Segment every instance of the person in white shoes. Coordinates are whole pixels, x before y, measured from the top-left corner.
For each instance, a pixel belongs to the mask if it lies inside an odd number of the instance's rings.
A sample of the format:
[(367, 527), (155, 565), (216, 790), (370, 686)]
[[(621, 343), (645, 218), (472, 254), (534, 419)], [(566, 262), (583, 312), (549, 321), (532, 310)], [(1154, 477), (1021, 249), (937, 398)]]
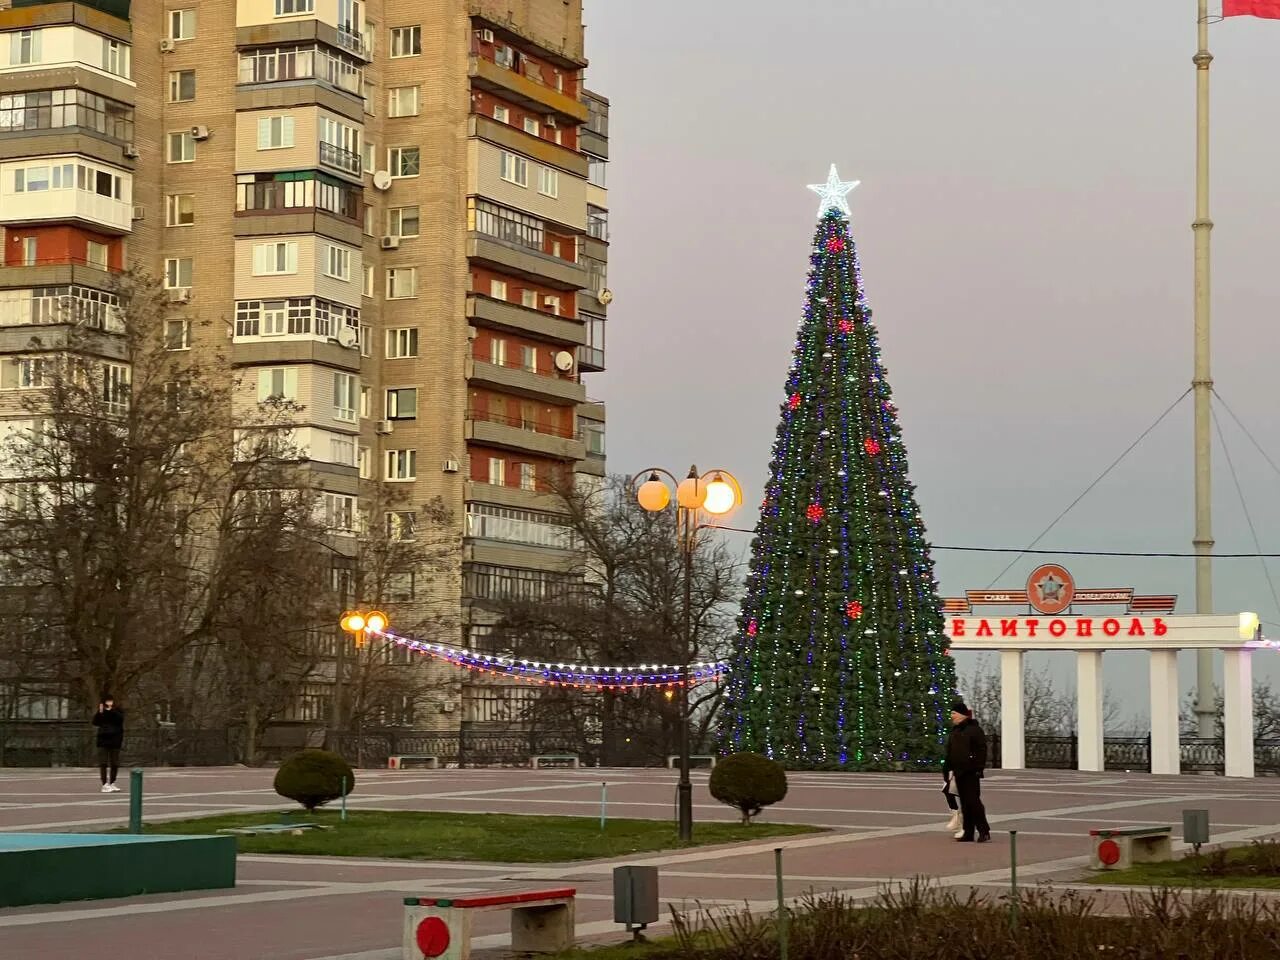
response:
[(124, 731), (124, 712), (115, 705), (114, 699), (110, 694), (106, 694), (98, 705), (98, 709), (92, 721), (97, 730), (96, 742), (98, 750), (102, 793), (119, 792), (120, 788), (116, 784), (120, 753), (123, 745)]

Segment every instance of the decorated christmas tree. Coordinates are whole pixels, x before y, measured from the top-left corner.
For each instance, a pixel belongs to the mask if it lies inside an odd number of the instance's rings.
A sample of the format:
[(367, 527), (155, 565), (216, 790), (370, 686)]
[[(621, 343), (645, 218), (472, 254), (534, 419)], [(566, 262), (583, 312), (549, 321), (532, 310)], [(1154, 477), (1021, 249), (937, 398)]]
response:
[(933, 565), (908, 470), (907, 457), (850, 231), (847, 195), (858, 183), (840, 182), (833, 165), (827, 184), (811, 186), (822, 198), (811, 255), (806, 304), (793, 351), (751, 563), (735, 649), (730, 664), (721, 731), (724, 750), (760, 752), (795, 768), (922, 769), (940, 761), (955, 684), (954, 664), (947, 651)]

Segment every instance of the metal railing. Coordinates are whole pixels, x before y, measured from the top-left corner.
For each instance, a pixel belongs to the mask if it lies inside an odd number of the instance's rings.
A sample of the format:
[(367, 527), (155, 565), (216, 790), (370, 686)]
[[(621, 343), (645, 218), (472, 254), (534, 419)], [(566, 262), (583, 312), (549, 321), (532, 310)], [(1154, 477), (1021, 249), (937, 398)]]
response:
[(321, 141), (319, 147), (319, 159), (322, 164), (360, 176), (362, 168), (362, 161), (360, 156), (356, 153), (327, 142)]
[[(1078, 769), (1078, 742), (1075, 736), (1040, 736), (1025, 738), (1025, 767), (1035, 769)], [(1109, 771), (1151, 772), (1151, 737), (1109, 737), (1104, 739), (1104, 768)], [(1182, 773), (1204, 772), (1223, 774), (1225, 769), (1225, 750), (1223, 741), (1218, 739), (1183, 738), (1179, 741)], [(1259, 775), (1280, 775), (1280, 740), (1263, 740), (1254, 742), (1255, 772)], [(988, 764), (993, 768), (1000, 768), (1000, 735), (995, 734), (988, 737)]]
[(557, 423), (522, 417), (513, 417), (468, 407), (465, 415), (467, 419), (500, 424), (543, 435), (567, 439), (575, 439), (575, 429)]

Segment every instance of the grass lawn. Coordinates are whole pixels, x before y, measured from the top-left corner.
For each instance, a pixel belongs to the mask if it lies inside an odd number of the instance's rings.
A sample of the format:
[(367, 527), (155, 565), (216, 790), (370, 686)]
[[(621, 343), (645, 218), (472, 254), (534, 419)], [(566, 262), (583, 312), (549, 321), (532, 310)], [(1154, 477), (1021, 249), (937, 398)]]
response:
[[(227, 815), (145, 824), (147, 834), (212, 834), (223, 829), (292, 821), (321, 823), (333, 829), (308, 831), (301, 835), (264, 835), (236, 837), (241, 853), (282, 854), (531, 863), (604, 858), (679, 848), (675, 825), (669, 821), (611, 819), (602, 833), (598, 819), (583, 818), (403, 811), (348, 811), (348, 821), (342, 824), (337, 810), (322, 810), (311, 816), (300, 810)], [(818, 828), (800, 825), (758, 823), (748, 827), (726, 822), (695, 823), (694, 846), (728, 843), (820, 832)]]
[(1260, 875), (1248, 868), (1255, 854), (1251, 846), (1242, 846), (1225, 851), (1228, 873), (1206, 874), (1205, 869), (1210, 859), (1208, 855), (1186, 857), (1166, 862), (1136, 865), (1126, 870), (1100, 872), (1092, 876), (1089, 882), (1102, 885), (1169, 886), (1204, 888), (1247, 888), (1280, 889), (1280, 875)]

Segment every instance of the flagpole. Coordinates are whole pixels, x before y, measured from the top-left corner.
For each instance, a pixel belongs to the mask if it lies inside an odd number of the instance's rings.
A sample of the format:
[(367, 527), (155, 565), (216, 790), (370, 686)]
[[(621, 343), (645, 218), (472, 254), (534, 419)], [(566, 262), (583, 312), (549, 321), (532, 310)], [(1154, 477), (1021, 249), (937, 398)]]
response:
[[(1193, 59), (1197, 72), (1196, 101), (1196, 195), (1195, 220), (1192, 226), (1194, 239), (1194, 369), (1193, 373), (1195, 526), (1194, 530), (1196, 614), (1211, 614), (1213, 610), (1211, 495), (1211, 403), (1213, 383), (1210, 366), (1210, 236), (1213, 225), (1209, 214), (1210, 85), (1210, 66), (1213, 58), (1208, 48), (1209, 0), (1198, 0), (1198, 51)], [(1214, 660), (1212, 650), (1197, 650), (1195, 713), (1199, 738), (1212, 738), (1215, 734)]]

